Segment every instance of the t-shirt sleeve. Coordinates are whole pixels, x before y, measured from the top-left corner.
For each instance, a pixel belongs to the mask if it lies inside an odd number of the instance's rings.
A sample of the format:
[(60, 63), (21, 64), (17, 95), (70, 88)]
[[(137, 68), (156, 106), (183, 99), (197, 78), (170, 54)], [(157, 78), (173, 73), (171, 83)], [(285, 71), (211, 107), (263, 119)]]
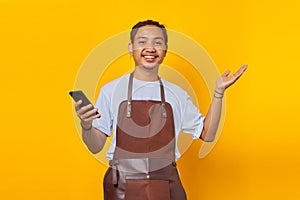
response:
[(183, 112), (182, 125), (182, 131), (186, 133), (192, 134), (193, 138), (193, 139), (197, 139), (200, 137), (203, 127), (204, 119), (205, 117), (201, 114), (199, 110), (193, 103), (189, 96), (187, 96)]
[(113, 134), (111, 133), (113, 120), (112, 121), (111, 105), (109, 95), (105, 90), (101, 89), (99, 96), (96, 102), (95, 107), (98, 108), (98, 111), (101, 115), (101, 117), (94, 120), (92, 125), (99, 130), (108, 136), (110, 136)]

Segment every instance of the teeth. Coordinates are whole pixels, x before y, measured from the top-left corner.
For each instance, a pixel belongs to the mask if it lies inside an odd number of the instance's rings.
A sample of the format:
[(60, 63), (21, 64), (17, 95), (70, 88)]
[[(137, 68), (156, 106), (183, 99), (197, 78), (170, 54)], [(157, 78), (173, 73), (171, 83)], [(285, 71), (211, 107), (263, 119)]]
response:
[(155, 58), (155, 56), (143, 56), (147, 59), (151, 59)]

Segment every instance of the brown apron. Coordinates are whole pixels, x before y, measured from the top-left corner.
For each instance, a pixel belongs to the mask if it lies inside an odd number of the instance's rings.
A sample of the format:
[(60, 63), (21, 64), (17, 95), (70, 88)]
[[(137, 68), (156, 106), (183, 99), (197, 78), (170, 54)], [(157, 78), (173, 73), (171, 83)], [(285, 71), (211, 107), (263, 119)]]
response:
[(181, 183), (176, 166), (175, 159), (175, 134), (172, 108), (170, 104), (165, 102), (165, 98), (163, 85), (159, 77), (160, 87), (161, 101), (132, 100), (133, 73), (130, 74), (128, 89), (128, 99), (120, 103), (118, 114), (118, 119), (116, 131), (116, 146), (113, 159), (110, 162), (110, 167), (107, 171), (104, 178), (104, 200), (186, 200), (186, 195)]

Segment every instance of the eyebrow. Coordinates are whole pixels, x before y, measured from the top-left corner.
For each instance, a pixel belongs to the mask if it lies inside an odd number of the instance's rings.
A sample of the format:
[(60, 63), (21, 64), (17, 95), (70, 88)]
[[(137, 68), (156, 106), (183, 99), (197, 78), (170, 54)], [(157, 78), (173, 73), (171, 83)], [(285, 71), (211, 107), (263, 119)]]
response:
[(137, 37), (137, 39), (147, 39), (147, 37), (139, 36), (141, 37)]
[[(148, 37), (142, 36), (138, 37), (136, 38), (138, 39), (148, 39)], [(164, 40), (164, 38), (162, 37), (154, 37), (154, 39), (159, 39)]]

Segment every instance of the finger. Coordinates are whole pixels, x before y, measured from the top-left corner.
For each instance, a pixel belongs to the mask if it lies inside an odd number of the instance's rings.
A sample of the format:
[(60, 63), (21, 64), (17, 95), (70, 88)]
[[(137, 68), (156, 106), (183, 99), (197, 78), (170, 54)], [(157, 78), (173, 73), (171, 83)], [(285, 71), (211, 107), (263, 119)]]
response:
[(96, 116), (96, 113), (98, 109), (96, 107), (95, 109), (88, 111), (81, 115), (81, 119), (84, 120), (90, 120), (90, 118), (94, 118), (92, 117)]
[(102, 116), (99, 114), (97, 115), (93, 115), (83, 119), (80, 119), (84, 122), (92, 122), (94, 119), (99, 118)]
[(244, 64), (241, 68), (241, 69), (243, 72), (248, 68), (248, 64)]
[(242, 66), (237, 72), (232, 75), (237, 78), (241, 76), (247, 68), (249, 66), (246, 64)]
[(91, 121), (97, 118), (101, 118), (101, 114), (96, 114), (98, 115), (93, 115), (88, 118), (87, 120), (91, 120)]
[(222, 75), (223, 77), (227, 77), (230, 73), (230, 70), (226, 70)]
[(78, 110), (77, 111), (78, 115), (82, 115), (88, 111), (92, 108), (92, 104), (90, 104), (82, 107)]
[(240, 69), (231, 76), (230, 75), (231, 83), (231, 84), (235, 83), (241, 76), (246, 69), (247, 69), (247, 65), (243, 65)]
[(77, 112), (80, 108), (81, 103), (82, 105), (82, 100), (80, 100), (76, 102), (75, 105), (75, 109)]

